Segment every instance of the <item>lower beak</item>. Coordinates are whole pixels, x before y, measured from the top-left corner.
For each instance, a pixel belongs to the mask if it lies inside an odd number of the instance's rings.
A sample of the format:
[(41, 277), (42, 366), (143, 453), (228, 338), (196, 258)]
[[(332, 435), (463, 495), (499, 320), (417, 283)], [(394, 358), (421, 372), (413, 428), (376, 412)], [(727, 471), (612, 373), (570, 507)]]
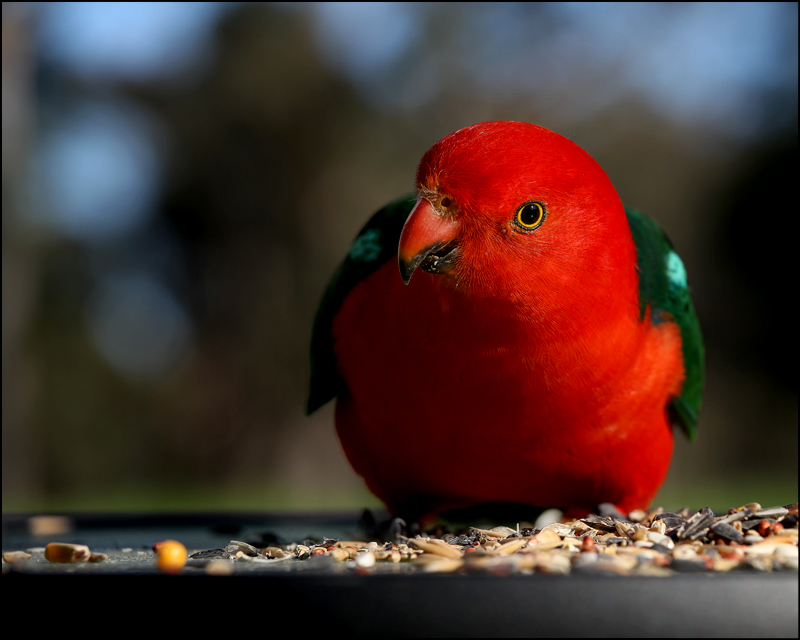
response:
[(407, 285), (417, 267), (432, 273), (446, 273), (451, 267), (458, 248), (456, 242), (459, 226), (457, 221), (451, 217), (440, 215), (426, 198), (420, 198), (406, 220), (400, 238), (398, 249), (398, 259), (401, 276)]

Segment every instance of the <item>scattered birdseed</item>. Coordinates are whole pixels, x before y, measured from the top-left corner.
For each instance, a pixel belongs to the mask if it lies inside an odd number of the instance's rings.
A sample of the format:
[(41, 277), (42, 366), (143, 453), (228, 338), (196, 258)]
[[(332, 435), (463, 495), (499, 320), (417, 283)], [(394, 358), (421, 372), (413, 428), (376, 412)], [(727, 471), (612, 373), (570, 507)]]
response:
[(434, 539), (426, 540), (422, 538), (409, 539), (409, 542), (417, 548), (430, 555), (434, 555), (457, 560), (462, 557), (463, 552), (455, 547), (441, 541)]
[(49, 543), (45, 549), (45, 559), (54, 563), (69, 563), (84, 562), (88, 561), (91, 556), (91, 552), (88, 546), (84, 545), (64, 543), (56, 543)]
[(251, 557), (255, 557), (259, 555), (259, 550), (255, 547), (245, 542), (232, 540), (227, 546), (225, 550), (230, 554), (235, 556), (237, 552), (241, 552), (246, 555)]
[(297, 559), (300, 560), (305, 560), (309, 558), (311, 554), (311, 550), (307, 545), (298, 544), (295, 548), (294, 552)]
[(270, 559), (278, 559), (286, 557), (287, 553), (283, 550), (278, 547), (271, 546), (265, 548), (261, 553), (265, 556)]
[(19, 562), (28, 560), (32, 557), (31, 554), (27, 553), (23, 551), (12, 551), (10, 552), (5, 552), (3, 555), (3, 561), (10, 563)]
[[(666, 511), (662, 508), (621, 514), (609, 504), (598, 508), (598, 512), (576, 520), (561, 514), (557, 523), (545, 518), (535, 526), (522, 522), (515, 527), (481, 525), (448, 532), (441, 527), (406, 537), (405, 531), (420, 532), (419, 525), (377, 528), (363, 540), (308, 539), (291, 543), (271, 535), (246, 542), (233, 540), (217, 549), (193, 549), (188, 564), (185, 546), (173, 540), (154, 543), (155, 565), (148, 563), (152, 570), (188, 573), (199, 570), (215, 576), (255, 571), (320, 571), (364, 575), (378, 573), (447, 573), (505, 575), (550, 574), (666, 576), (688, 573), (798, 571), (798, 504), (765, 508), (759, 503), (752, 503), (717, 514), (710, 509)], [(39, 563), (84, 563), (82, 567), (70, 567), (67, 571), (106, 571), (117, 562), (131, 562), (132, 550), (93, 553), (88, 546), (55, 542), (44, 548), (31, 547), (28, 552), (9, 550), (3, 554), (3, 573), (35, 570)], [(103, 567), (91, 567), (91, 563), (101, 563)]]
[(204, 550), (194, 553), (189, 556), (190, 559), (222, 558), (227, 558), (231, 557), (227, 550), (223, 549), (211, 549), (207, 550)]
[[(574, 572), (583, 574), (667, 576), (681, 573), (706, 572), (798, 570), (798, 531), (797, 504), (764, 509), (756, 502), (717, 515), (707, 506), (692, 514), (687, 508), (672, 513), (659, 508), (647, 512), (638, 510), (626, 515), (607, 504), (598, 509), (599, 513), (579, 519), (564, 518), (541, 527), (470, 527), (463, 531), (430, 533), (411, 538), (399, 534), (393, 542), (338, 541), (326, 538), (320, 543), (312, 540), (267, 547), (260, 551), (241, 542), (231, 541), (224, 551), (251, 555), (258, 551), (260, 560), (268, 565), (284, 560), (291, 561), (314, 559), (308, 566), (327, 558), (341, 568), (365, 574), (400, 563), (411, 563), (409, 569), (430, 573), (485, 573), (500, 575), (535, 573), (564, 575)], [(192, 557), (210, 557), (222, 549), (196, 553)]]

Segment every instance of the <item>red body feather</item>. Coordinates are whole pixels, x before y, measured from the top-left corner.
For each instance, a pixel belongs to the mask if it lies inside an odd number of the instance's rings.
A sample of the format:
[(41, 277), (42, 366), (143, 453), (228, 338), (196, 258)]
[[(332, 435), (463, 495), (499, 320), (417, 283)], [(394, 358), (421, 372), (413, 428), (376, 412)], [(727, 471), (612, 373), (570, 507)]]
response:
[[(420, 199), (406, 224), (398, 249), (401, 260), (434, 243), (457, 242), (458, 251), (445, 273), (427, 273), (417, 269), (407, 287), (392, 260), (358, 284), (346, 298), (331, 327), (338, 367), (349, 391), (337, 400), (336, 423), (341, 442), (353, 467), (393, 512), (421, 516), (488, 502), (515, 502), (588, 512), (600, 502), (612, 502), (624, 511), (648, 506), (667, 474), (674, 440), (665, 409), (670, 397), (679, 394), (684, 374), (680, 332), (673, 322), (651, 323), (649, 311), (640, 319), (636, 252), (622, 204), (608, 177), (589, 155), (567, 139), (535, 125), (503, 122), (477, 125), (455, 132), (435, 145), (423, 156), (416, 179)], [(513, 223), (516, 210), (530, 200), (544, 204), (547, 216), (538, 228), (528, 232)]]

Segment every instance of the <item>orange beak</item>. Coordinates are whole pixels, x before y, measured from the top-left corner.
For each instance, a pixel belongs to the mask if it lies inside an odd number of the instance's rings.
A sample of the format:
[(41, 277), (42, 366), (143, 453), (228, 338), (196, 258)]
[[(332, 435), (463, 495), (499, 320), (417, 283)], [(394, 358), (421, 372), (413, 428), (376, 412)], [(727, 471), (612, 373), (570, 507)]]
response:
[(420, 267), (426, 272), (439, 274), (448, 273), (458, 252), (456, 241), (459, 226), (457, 221), (451, 217), (440, 215), (426, 198), (420, 198), (406, 220), (400, 238), (398, 249), (398, 260), (401, 275), (405, 284), (408, 284), (416, 268)]

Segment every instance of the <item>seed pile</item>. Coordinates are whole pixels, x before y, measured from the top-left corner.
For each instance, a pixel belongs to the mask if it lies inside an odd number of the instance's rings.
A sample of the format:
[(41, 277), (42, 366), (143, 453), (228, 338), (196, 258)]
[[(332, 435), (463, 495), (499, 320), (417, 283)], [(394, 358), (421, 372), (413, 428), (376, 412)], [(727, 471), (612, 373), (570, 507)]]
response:
[[(151, 569), (171, 573), (202, 570), (210, 574), (225, 575), (242, 571), (303, 570), (369, 574), (377, 572), (487, 573), (494, 575), (523, 574), (591, 574), (665, 576), (688, 572), (771, 571), (798, 571), (798, 504), (763, 509), (759, 503), (750, 503), (718, 516), (707, 507), (693, 513), (686, 509), (671, 513), (659, 508), (649, 512), (635, 511), (623, 515), (610, 505), (601, 505), (598, 514), (529, 526), (480, 528), (471, 527), (453, 534), (439, 530), (414, 537), (399, 535), (387, 542), (326, 539), (287, 543), (277, 543), (275, 537), (248, 542), (233, 540), (223, 548), (197, 551), (188, 557), (184, 545), (172, 539), (152, 545), (156, 560)], [(30, 553), (15, 550), (3, 554), (3, 572), (14, 563), (23, 570), (35, 554), (47, 563), (130, 563), (131, 548), (108, 554), (92, 553), (87, 546), (55, 542), (42, 549), (29, 549)], [(136, 568), (146, 569), (148, 551), (136, 551)]]
[(764, 509), (757, 503), (751, 503), (717, 516), (708, 507), (691, 514), (688, 509), (668, 513), (659, 508), (650, 512), (634, 511), (626, 515), (611, 508), (602, 515), (593, 514), (585, 518), (551, 523), (541, 528), (512, 528), (501, 526), (485, 529), (471, 527), (461, 534), (423, 535), (411, 538), (399, 535), (396, 542), (364, 542), (327, 539), (317, 543), (310, 540), (260, 549), (243, 542), (233, 541), (224, 549), (199, 552), (190, 558), (222, 557), (272, 563), (327, 558), (328, 562), (349, 564), (356, 572), (367, 573), (380, 569), (382, 563), (408, 563), (408, 569), (440, 573), (461, 572), (503, 575), (514, 573), (540, 573), (551, 574), (596, 573), (661, 576), (687, 572), (723, 572), (746, 569), (760, 571), (798, 570), (798, 504)]

